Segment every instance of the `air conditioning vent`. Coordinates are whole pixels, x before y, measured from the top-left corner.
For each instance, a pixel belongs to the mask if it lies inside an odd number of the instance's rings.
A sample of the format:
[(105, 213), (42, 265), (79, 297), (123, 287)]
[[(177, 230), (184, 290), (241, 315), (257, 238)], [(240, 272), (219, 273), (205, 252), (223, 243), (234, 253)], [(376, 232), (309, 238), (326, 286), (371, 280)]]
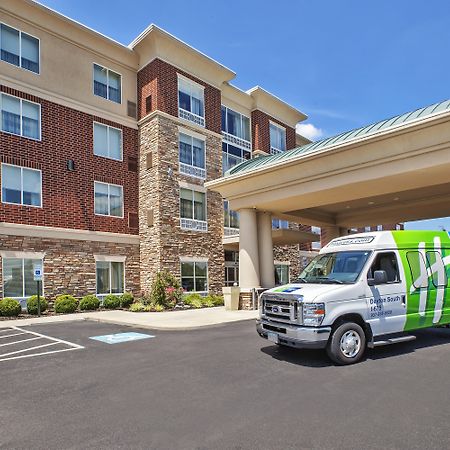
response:
[(137, 113), (137, 107), (135, 102), (128, 101), (127, 104), (127, 112), (128, 116), (136, 119)]

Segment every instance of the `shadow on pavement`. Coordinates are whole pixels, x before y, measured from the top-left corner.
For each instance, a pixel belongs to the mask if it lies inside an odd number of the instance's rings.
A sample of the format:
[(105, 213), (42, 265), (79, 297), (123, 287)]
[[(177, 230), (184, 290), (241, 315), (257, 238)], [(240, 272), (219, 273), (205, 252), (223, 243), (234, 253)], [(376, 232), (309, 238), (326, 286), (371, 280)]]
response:
[[(450, 329), (446, 328), (435, 328), (433, 329), (415, 331), (413, 334), (418, 338), (414, 341), (378, 347), (374, 349), (368, 349), (366, 353), (365, 360), (375, 360), (393, 357), (414, 352), (419, 349), (433, 347), (443, 345), (450, 344)], [(289, 347), (274, 345), (270, 345), (265, 347), (261, 348), (261, 352), (275, 359), (297, 365), (308, 367), (326, 367), (335, 365), (328, 358), (325, 350), (296, 349)]]

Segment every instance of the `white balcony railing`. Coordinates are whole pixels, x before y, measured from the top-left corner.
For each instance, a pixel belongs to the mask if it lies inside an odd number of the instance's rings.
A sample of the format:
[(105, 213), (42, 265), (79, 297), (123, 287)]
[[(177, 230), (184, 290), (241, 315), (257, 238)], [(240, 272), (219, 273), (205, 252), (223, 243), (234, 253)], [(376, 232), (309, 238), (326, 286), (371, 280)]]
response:
[(224, 131), (222, 131), (222, 135), (224, 140), (228, 143), (239, 146), (247, 150), (251, 150), (251, 142), (236, 136), (230, 134)]
[(281, 150), (275, 147), (271, 147), (270, 150), (270, 154), (275, 155), (283, 152), (283, 150)]
[(239, 235), (239, 228), (225, 227), (224, 228), (224, 235), (227, 236), (232, 236)]
[(194, 166), (193, 166), (180, 162), (180, 166), (179, 167), (180, 173), (188, 175), (194, 177), (202, 179), (206, 179), (206, 171), (205, 169)]
[(197, 220), (184, 218), (180, 218), (180, 225), (181, 229), (185, 230), (196, 231), (206, 232), (208, 229), (207, 221)]
[(205, 127), (205, 118), (189, 111), (179, 108), (179, 117), (194, 123), (200, 126)]

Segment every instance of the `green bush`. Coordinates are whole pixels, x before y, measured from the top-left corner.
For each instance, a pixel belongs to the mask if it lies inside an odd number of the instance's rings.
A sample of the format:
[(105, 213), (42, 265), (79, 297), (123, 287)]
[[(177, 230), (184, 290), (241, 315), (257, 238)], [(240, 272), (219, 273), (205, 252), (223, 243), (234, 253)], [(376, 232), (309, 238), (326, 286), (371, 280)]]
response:
[(156, 305), (161, 305), (167, 308), (175, 306), (182, 298), (182, 290), (178, 279), (169, 272), (165, 270), (157, 273), (151, 289), (151, 302)]
[(100, 301), (99, 300), (96, 296), (92, 295), (86, 295), (80, 300), (79, 305), (80, 310), (94, 310), (98, 309), (100, 305)]
[(121, 303), (120, 296), (115, 295), (113, 294), (109, 294), (104, 298), (103, 303), (103, 307), (107, 309), (115, 309), (119, 308)]
[(157, 312), (163, 312), (165, 308), (164, 307), (163, 305), (157, 304), (155, 305), (154, 306), (154, 311)]
[(19, 302), (17, 300), (10, 298), (4, 298), (4, 299), (0, 301), (0, 316), (9, 317), (16, 317), (20, 314), (21, 310), (21, 306)]
[(133, 302), (134, 301), (134, 297), (132, 293), (127, 293), (127, 292), (120, 296), (120, 306), (124, 308), (126, 308), (130, 306)]
[(144, 311), (147, 312), (154, 312), (155, 310), (155, 305), (152, 303), (148, 303), (148, 304), (144, 306)]
[[(27, 310), (29, 314), (37, 315), (38, 314), (38, 310), (37, 295), (33, 295), (27, 299)], [(47, 310), (48, 306), (48, 303), (45, 298), (41, 296), (40, 299), (40, 309), (41, 313)]]
[(136, 302), (131, 304), (129, 310), (132, 312), (141, 312), (145, 311), (145, 305), (140, 302)]
[(224, 304), (224, 300), (223, 296), (219, 295), (212, 295), (209, 297), (211, 297), (214, 303), (214, 306), (223, 306)]
[(70, 295), (64, 294), (66, 295), (61, 295), (56, 298), (54, 305), (54, 309), (56, 313), (72, 313), (76, 311), (78, 306), (78, 302), (76, 298)]
[(199, 302), (202, 303), (203, 297), (199, 294), (195, 293), (191, 293), (183, 297), (183, 300), (184, 304), (193, 306), (193, 302), (197, 303), (198, 304)]
[(202, 299), (202, 305), (206, 307), (212, 307), (216, 306), (213, 298), (210, 294)]

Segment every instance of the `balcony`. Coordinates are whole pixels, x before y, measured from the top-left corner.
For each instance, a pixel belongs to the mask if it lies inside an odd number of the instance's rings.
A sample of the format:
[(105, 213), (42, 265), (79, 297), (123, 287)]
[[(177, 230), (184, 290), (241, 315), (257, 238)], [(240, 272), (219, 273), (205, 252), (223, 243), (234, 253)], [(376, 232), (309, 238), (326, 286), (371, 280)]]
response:
[(230, 134), (222, 130), (222, 134), (224, 141), (233, 145), (236, 145), (245, 149), (251, 151), (251, 142), (236, 136)]
[(239, 235), (239, 228), (228, 227), (224, 227), (224, 236), (234, 236)]
[(184, 218), (180, 218), (180, 225), (181, 229), (185, 230), (194, 231), (207, 232), (208, 228), (207, 221), (197, 220)]
[(180, 164), (179, 169), (180, 173), (194, 177), (201, 179), (206, 179), (206, 170), (202, 168), (190, 165), (180, 162)]
[(205, 127), (205, 118), (189, 111), (179, 108), (179, 118), (192, 122), (202, 127)]

